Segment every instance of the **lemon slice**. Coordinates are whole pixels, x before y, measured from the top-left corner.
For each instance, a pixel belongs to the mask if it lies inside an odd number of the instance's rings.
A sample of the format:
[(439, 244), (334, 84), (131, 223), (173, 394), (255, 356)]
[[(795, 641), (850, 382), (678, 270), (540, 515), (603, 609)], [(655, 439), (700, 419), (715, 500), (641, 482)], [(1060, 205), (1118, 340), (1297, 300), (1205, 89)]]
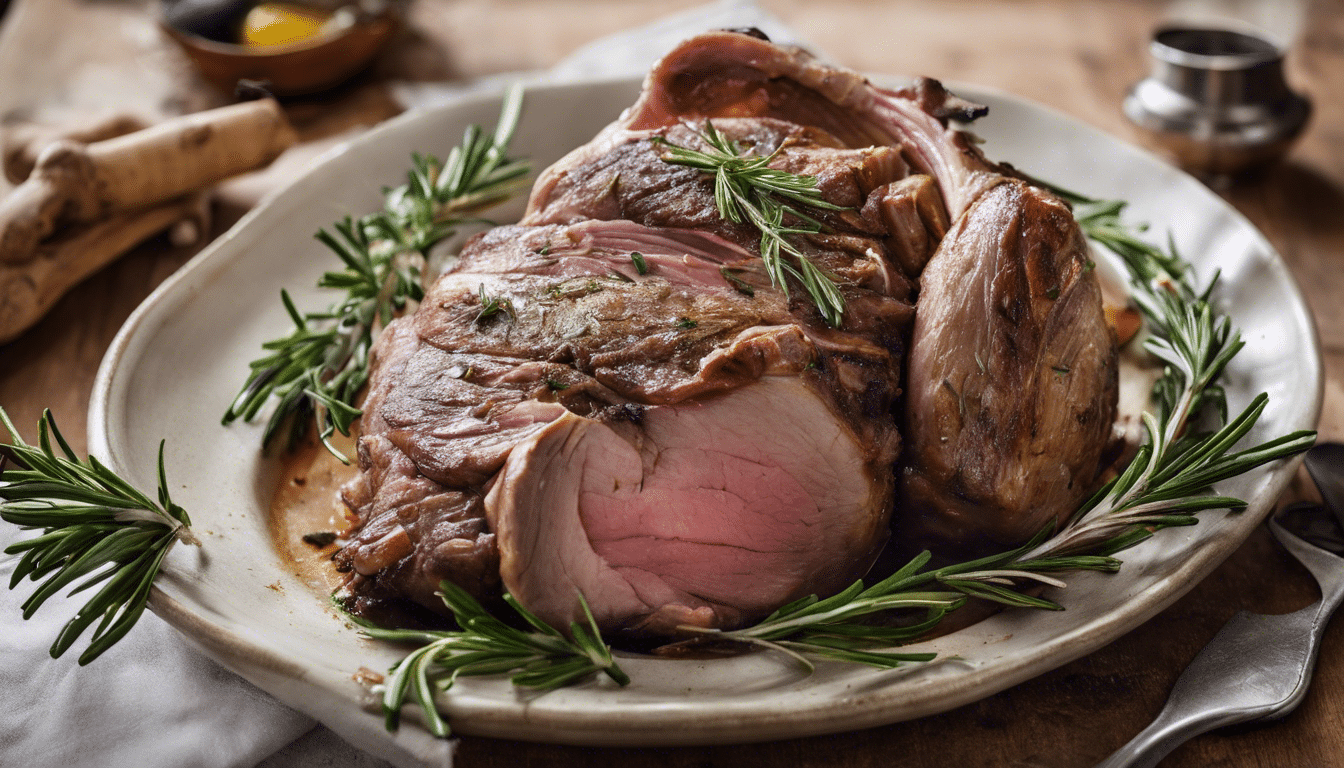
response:
[(324, 26), (332, 14), (322, 10), (289, 3), (262, 3), (253, 8), (244, 19), (240, 41), (244, 46), (265, 47), (290, 44), (307, 40), (318, 36), (324, 32)]

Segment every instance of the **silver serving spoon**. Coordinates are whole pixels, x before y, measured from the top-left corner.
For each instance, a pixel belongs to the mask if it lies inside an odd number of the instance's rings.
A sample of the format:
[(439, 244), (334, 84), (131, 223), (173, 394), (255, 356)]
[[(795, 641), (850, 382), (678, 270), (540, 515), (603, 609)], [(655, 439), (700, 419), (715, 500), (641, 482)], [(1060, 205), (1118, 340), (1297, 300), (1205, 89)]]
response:
[(1177, 680), (1165, 707), (1148, 727), (1096, 768), (1151, 768), (1180, 744), (1212, 729), (1241, 722), (1272, 719), (1289, 714), (1302, 700), (1310, 681), (1323, 632), (1333, 611), (1344, 597), (1344, 531), (1344, 444), (1320, 444), (1309, 451), (1304, 462), (1328, 506), (1295, 503), (1269, 521), (1272, 533), (1317, 579), (1323, 596), (1318, 602), (1293, 613), (1271, 616), (1239, 612), (1215, 636)]

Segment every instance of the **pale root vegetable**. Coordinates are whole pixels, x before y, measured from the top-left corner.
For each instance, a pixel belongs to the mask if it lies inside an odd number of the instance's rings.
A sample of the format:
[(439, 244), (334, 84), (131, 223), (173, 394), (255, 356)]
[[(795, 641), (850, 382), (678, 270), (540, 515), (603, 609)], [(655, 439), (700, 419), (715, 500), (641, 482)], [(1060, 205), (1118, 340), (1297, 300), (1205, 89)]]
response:
[(160, 204), (241, 173), (267, 164), (295, 142), (295, 133), (274, 101), (261, 99), (173, 119), (137, 132), (89, 144), (60, 139), (41, 152), (30, 176), (0, 203), (0, 263), (22, 263), (32, 258), (39, 244), (63, 225), (94, 222), (116, 214)]
[(229, 177), (267, 165), (296, 141), (295, 133), (274, 100), (260, 100), (177, 118), (139, 131), (126, 118), (115, 118), (64, 135), (34, 128), (11, 131), (5, 150), (6, 175), (22, 182), (0, 203), (0, 345), (35, 324), (69, 288), (157, 232), (169, 230), (173, 245), (189, 245), (209, 230), (209, 187)]
[(167, 228), (188, 223), (199, 235), (209, 230), (209, 198), (207, 193), (197, 192), (145, 210), (116, 214), (104, 221), (78, 227), (42, 243), (23, 264), (0, 263), (0, 344), (10, 341), (37, 322), (73, 286), (143, 240)]
[(72, 129), (60, 129), (34, 124), (24, 124), (8, 129), (4, 137), (3, 160), (5, 178), (15, 186), (26, 180), (35, 167), (39, 153), (49, 145), (61, 139), (67, 139), (86, 144), (113, 138), (144, 129), (148, 125), (133, 115), (115, 114), (88, 125)]

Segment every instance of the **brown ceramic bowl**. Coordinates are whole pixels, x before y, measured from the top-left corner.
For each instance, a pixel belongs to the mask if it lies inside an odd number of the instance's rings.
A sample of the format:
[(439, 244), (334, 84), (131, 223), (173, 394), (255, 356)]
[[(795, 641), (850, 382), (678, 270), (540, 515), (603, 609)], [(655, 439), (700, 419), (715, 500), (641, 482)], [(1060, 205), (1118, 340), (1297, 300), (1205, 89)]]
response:
[(372, 18), (361, 20), (347, 28), (297, 43), (261, 48), (218, 42), (176, 28), (161, 20), (160, 25), (168, 35), (178, 43), (208, 81), (226, 92), (233, 92), (239, 80), (263, 81), (275, 96), (290, 96), (318, 92), (339, 85), (365, 68), (395, 33), (401, 17), (394, 10)]

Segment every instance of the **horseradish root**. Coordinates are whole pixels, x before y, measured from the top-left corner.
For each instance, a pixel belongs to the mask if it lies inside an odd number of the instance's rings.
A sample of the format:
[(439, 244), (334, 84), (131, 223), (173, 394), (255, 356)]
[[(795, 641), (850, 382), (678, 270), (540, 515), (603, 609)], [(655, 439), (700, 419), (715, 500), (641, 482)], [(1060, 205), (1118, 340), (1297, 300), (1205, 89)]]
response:
[[(116, 120), (64, 136), (31, 131), (6, 147), (6, 173), (20, 183), (0, 204), (0, 344), (9, 341), (37, 322), (68, 289), (150, 236), (171, 227), (174, 245), (189, 245), (209, 230), (209, 199), (204, 190), (229, 177), (267, 165), (297, 139), (275, 101), (263, 99), (178, 118), (139, 131), (121, 133), (133, 124)], [(98, 138), (86, 145), (73, 136)], [(38, 153), (36, 142), (51, 141)]]
[(22, 264), (0, 263), (0, 344), (10, 341), (41, 319), (63, 294), (84, 279), (142, 241), (170, 227), (187, 223), (200, 235), (209, 230), (209, 196), (203, 192), (197, 192), (146, 210), (117, 214), (103, 221), (83, 226), (41, 244), (30, 259)]
[(5, 176), (11, 184), (18, 185), (28, 178), (36, 165), (38, 155), (49, 145), (61, 139), (67, 139), (85, 144), (102, 141), (145, 129), (147, 124), (134, 115), (116, 114), (93, 123), (71, 129), (58, 129), (37, 124), (24, 124), (7, 129), (4, 139), (3, 159)]
[(137, 132), (86, 145), (70, 140), (58, 140), (40, 153), (31, 175), (0, 204), (0, 263), (21, 263), (31, 259), (37, 246), (62, 225), (94, 222), (118, 213), (163, 203), (193, 190), (202, 189), (237, 174), (266, 165), (295, 142), (295, 135), (274, 100), (260, 100), (181, 117)]

